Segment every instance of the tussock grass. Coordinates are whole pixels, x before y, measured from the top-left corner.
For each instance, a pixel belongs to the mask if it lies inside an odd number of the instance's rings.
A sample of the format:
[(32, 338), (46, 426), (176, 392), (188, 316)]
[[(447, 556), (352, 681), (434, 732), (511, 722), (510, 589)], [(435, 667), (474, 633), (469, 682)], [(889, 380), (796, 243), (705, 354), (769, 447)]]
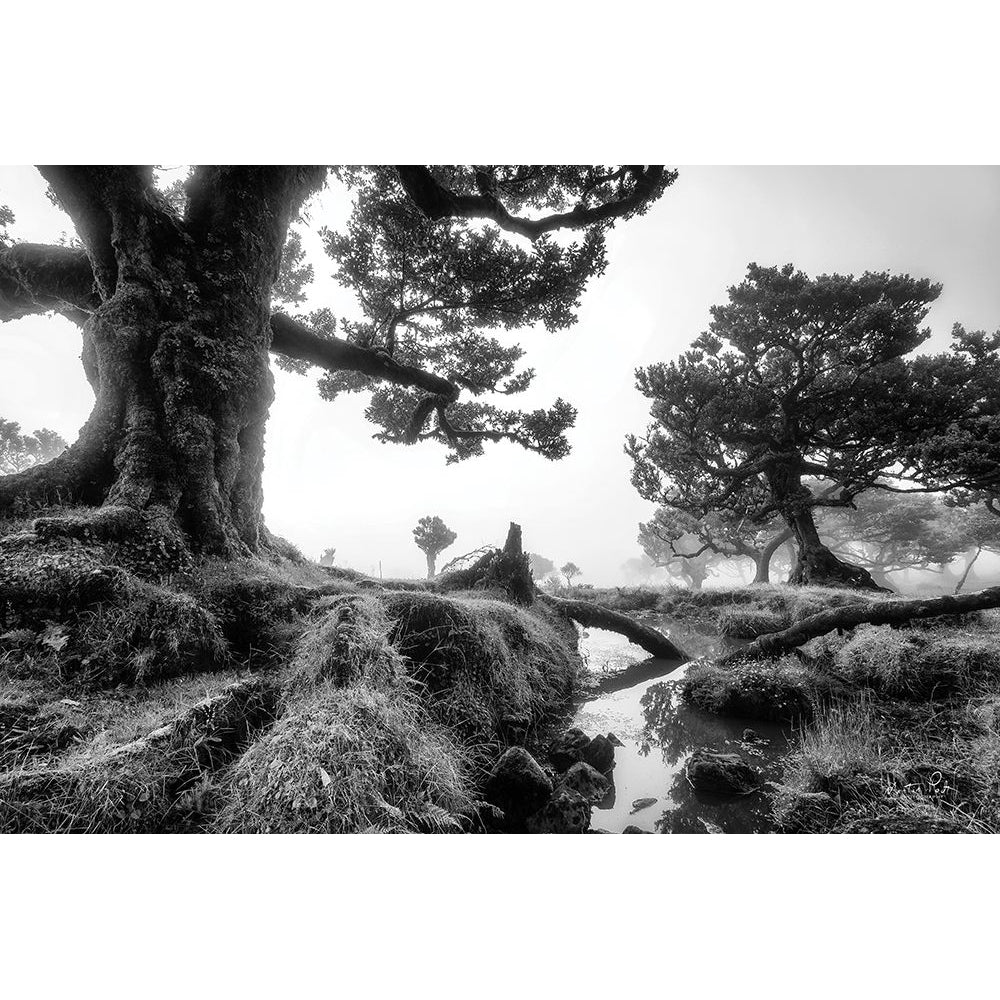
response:
[(215, 695), (190, 706), (164, 725), (131, 742), (111, 745), (100, 737), (70, 754), (55, 766), (17, 766), (0, 775), (0, 832), (111, 832), (120, 833), (182, 831), (199, 828), (216, 797), (212, 777), (273, 718), (277, 693), (262, 679), (252, 678), (235, 682)]
[(798, 746), (789, 756), (782, 787), (775, 798), (775, 817), (782, 830), (807, 832), (1000, 832), (1000, 729), (976, 715), (976, 706), (960, 702), (946, 708), (932, 704), (895, 706), (864, 693), (829, 706), (803, 734)]
[(476, 806), (472, 793), (472, 766), (463, 746), (433, 721), (401, 687), (381, 691), (364, 684), (345, 689), (328, 681), (307, 698), (292, 703), (269, 735), (251, 747), (234, 767), (226, 785), (226, 800), (214, 828), (227, 833), (263, 833), (458, 832), (470, 825)]
[(723, 667), (711, 661), (700, 661), (690, 666), (681, 684), (682, 698), (690, 705), (715, 714), (740, 718), (787, 722), (811, 718), (816, 708), (829, 693), (831, 682), (805, 668), (795, 656), (789, 655), (773, 661), (765, 660), (742, 662)]
[(835, 653), (834, 663), (840, 674), (852, 683), (874, 688), (888, 697), (905, 698), (944, 697), (957, 690), (970, 690), (977, 682), (1000, 676), (1000, 643), (994, 635), (985, 632), (959, 631), (940, 626), (934, 629), (898, 630), (883, 626), (862, 628)]
[(719, 614), (717, 620), (720, 633), (726, 637), (752, 639), (764, 634), (780, 631), (790, 626), (791, 620), (786, 612), (767, 608), (743, 607), (725, 607)]
[[(0, 552), (0, 609), (4, 616), (0, 650), (0, 829), (134, 832), (203, 829), (214, 816), (213, 830), (456, 831), (472, 827), (479, 805), (475, 790), (508, 732), (526, 730), (567, 699), (580, 667), (574, 626), (546, 607), (522, 608), (485, 594), (439, 596), (418, 587), (391, 589), (305, 564), (250, 560), (222, 565), (205, 559), (155, 583), (103, 560), (101, 548), (83, 541), (51, 540), (42, 552), (29, 537)], [(270, 692), (267, 707), (244, 705), (222, 682), (233, 680), (232, 667), (251, 665), (261, 673), (251, 678)], [(212, 710), (193, 703), (198, 685), (210, 687)]]
[(436, 717), (474, 739), (490, 741), (497, 736), (506, 717), (519, 717), (530, 723), (568, 698), (580, 667), (575, 626), (541, 605), (527, 609), (485, 596), (444, 596), (413, 592), (392, 592), (379, 596), (393, 624), (389, 639), (404, 659), (409, 677), (418, 685)]

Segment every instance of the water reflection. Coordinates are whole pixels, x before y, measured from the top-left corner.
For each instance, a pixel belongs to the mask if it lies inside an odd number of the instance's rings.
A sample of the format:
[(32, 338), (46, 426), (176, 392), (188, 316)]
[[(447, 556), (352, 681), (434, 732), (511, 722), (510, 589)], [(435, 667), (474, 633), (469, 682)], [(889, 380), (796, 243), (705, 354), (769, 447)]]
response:
[[(572, 723), (591, 735), (614, 732), (623, 743), (617, 750), (612, 792), (594, 808), (592, 827), (619, 833), (631, 824), (649, 832), (678, 833), (724, 832), (729, 833), (764, 832), (770, 829), (770, 804), (762, 792), (736, 799), (695, 792), (684, 777), (684, 766), (691, 753), (699, 747), (738, 753), (764, 772), (765, 781), (779, 778), (781, 757), (788, 751), (791, 732), (775, 724), (723, 718), (684, 706), (679, 699), (679, 682), (686, 668), (670, 661), (642, 660), (642, 653), (617, 634), (591, 630), (582, 637), (582, 646), (592, 671), (605, 667), (616, 672), (627, 666), (627, 676), (644, 678), (624, 687), (616, 681), (580, 707)], [(674, 629), (668, 634), (694, 656), (713, 652), (719, 640), (700, 632), (681, 635)], [(657, 803), (633, 811), (634, 801), (655, 797)], [(667, 632), (666, 623), (646, 619), (650, 624)]]

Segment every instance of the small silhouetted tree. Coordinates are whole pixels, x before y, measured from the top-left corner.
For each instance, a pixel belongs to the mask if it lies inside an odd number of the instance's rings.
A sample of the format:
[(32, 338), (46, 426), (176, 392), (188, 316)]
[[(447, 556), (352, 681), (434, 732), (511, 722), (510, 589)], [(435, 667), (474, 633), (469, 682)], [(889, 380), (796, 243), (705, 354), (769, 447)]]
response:
[(0, 475), (7, 475), (17, 473), (55, 458), (66, 449), (67, 443), (58, 433), (45, 428), (37, 430), (31, 434), (22, 434), (18, 423), (0, 418)]
[[(877, 587), (867, 569), (840, 561), (820, 539), (813, 513), (816, 507), (844, 506), (899, 464), (902, 437), (909, 432), (915, 376), (905, 357), (930, 335), (921, 325), (941, 287), (925, 280), (879, 272), (859, 276), (823, 275), (813, 279), (789, 265), (779, 268), (750, 264), (745, 281), (729, 289), (727, 303), (713, 307), (711, 325), (677, 361), (654, 364), (637, 372), (638, 387), (651, 401), (652, 423), (644, 439), (630, 438), (626, 447), (634, 462), (633, 482), (644, 498), (679, 509), (699, 519), (713, 512), (760, 523), (777, 513), (794, 536), (799, 557), (789, 582), (871, 588)], [(802, 481), (811, 475), (837, 485), (827, 495), (817, 495)]]
[(568, 587), (572, 586), (572, 579), (577, 576), (581, 575), (582, 571), (576, 564), (570, 561), (560, 567), (560, 572), (566, 581), (567, 588)]
[(319, 561), (319, 565), (325, 567), (333, 567), (335, 562), (336, 548), (328, 548), (323, 551)]
[(425, 553), (427, 566), (427, 579), (433, 578), (436, 571), (436, 559), (439, 553), (452, 544), (457, 538), (457, 533), (447, 527), (439, 516), (425, 516), (420, 519), (413, 531), (414, 539), (418, 547)]

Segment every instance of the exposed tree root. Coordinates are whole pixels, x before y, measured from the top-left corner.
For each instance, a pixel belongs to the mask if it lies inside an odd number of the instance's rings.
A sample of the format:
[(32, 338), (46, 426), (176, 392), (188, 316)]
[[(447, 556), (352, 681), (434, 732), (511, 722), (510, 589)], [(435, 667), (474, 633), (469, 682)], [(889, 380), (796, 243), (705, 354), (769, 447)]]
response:
[(584, 626), (618, 632), (656, 657), (667, 659), (687, 660), (691, 658), (659, 631), (644, 625), (627, 615), (607, 609), (590, 602), (539, 595), (543, 602), (557, 609)]
[(957, 615), (1000, 607), (1000, 587), (992, 587), (976, 593), (961, 595), (950, 595), (932, 599), (902, 600), (876, 600), (827, 610), (803, 619), (785, 630), (760, 636), (748, 645), (727, 655), (717, 662), (724, 664), (755, 657), (772, 657), (796, 648), (811, 640), (834, 630), (850, 629), (863, 624), (901, 626), (912, 620), (947, 615)]

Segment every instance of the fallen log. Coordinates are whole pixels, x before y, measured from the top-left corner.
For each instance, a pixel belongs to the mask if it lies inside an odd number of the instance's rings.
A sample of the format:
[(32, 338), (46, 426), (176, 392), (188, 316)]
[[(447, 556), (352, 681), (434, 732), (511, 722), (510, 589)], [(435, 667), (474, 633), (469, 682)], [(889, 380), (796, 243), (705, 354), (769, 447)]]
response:
[(904, 600), (872, 600), (824, 611), (806, 618), (782, 631), (762, 635), (747, 645), (717, 660), (722, 665), (756, 657), (773, 657), (792, 650), (815, 638), (835, 630), (850, 629), (862, 624), (879, 625), (902, 625), (914, 619), (963, 614), (1000, 607), (1000, 587), (992, 587), (978, 592), (962, 595), (949, 595), (937, 598)]
[(671, 642), (663, 633), (642, 624), (627, 615), (584, 601), (559, 598), (538, 593), (536, 598), (559, 610), (583, 626), (618, 632), (657, 658), (686, 660), (691, 658)]

